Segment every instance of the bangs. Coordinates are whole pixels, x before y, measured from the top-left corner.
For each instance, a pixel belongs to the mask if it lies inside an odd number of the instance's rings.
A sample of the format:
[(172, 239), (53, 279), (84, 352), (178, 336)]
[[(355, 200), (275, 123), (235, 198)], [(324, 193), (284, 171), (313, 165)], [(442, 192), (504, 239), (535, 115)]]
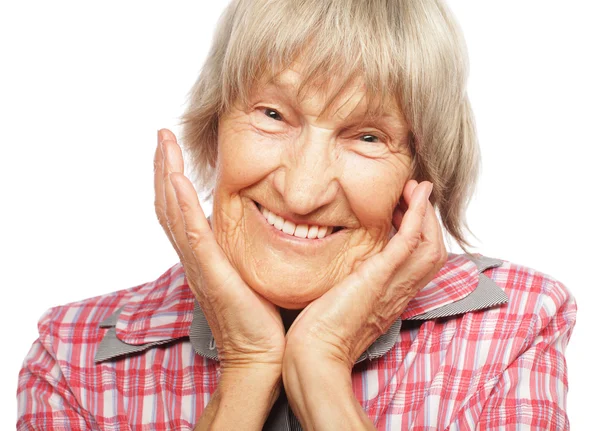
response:
[(479, 170), (479, 150), (473, 114), (467, 94), (468, 58), (465, 41), (457, 22), (443, 0), (231, 0), (219, 20), (207, 59), (189, 94), (189, 103), (182, 117), (182, 142), (190, 157), (194, 181), (201, 190), (209, 190), (215, 185), (218, 150), (219, 119), (237, 104), (248, 111), (254, 95), (265, 85), (277, 83), (282, 72), (292, 69), (301, 75), (301, 81), (293, 81), (297, 88), (296, 98), (299, 102), (308, 90), (316, 90), (324, 108), (318, 115), (343, 108), (346, 100), (335, 106), (336, 100), (356, 88), (363, 99), (356, 105), (367, 109), (356, 116), (363, 121), (376, 121), (382, 116), (396, 118), (386, 110), (396, 111), (404, 118), (395, 127), (403, 137), (405, 128), (409, 128), (405, 145), (412, 152), (413, 170), (411, 177), (418, 181), (429, 180), (435, 185), (430, 201), (438, 209), (444, 226), (465, 251), (466, 207), (473, 192)]
[(333, 103), (347, 87), (358, 81), (362, 83), (367, 106), (365, 120), (382, 115), (384, 108), (391, 103), (399, 107), (399, 102), (390, 96), (399, 94), (398, 87), (401, 83), (400, 67), (393, 52), (385, 51), (397, 46), (385, 24), (389, 20), (377, 16), (377, 11), (386, 10), (378, 5), (379, 1), (359, 2), (333, 1), (329, 2), (321, 1), (298, 2), (274, 0), (251, 1), (242, 9), (233, 26), (228, 48), (225, 54), (222, 79), (222, 112), (227, 112), (235, 102), (240, 102), (244, 107), (248, 107), (252, 93), (277, 79), (278, 75), (294, 63), (302, 65), (302, 79), (295, 97), (302, 98), (306, 90), (311, 89), (330, 94), (320, 115), (329, 109)]

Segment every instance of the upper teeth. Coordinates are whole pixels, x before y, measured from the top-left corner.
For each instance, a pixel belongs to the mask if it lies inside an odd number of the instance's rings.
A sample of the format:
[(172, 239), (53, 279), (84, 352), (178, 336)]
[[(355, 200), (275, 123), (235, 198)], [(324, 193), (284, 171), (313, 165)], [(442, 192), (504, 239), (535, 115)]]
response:
[(320, 239), (331, 234), (333, 230), (333, 226), (322, 226), (303, 224), (296, 224), (277, 215), (266, 208), (259, 205), (259, 209), (269, 224), (273, 225), (277, 229), (291, 235), (301, 238), (307, 238), (311, 239), (318, 238)]

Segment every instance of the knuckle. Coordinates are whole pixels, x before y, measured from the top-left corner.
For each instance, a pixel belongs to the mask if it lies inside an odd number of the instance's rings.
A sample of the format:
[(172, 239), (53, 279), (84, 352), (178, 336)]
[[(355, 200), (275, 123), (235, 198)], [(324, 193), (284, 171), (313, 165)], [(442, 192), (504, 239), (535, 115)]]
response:
[(179, 210), (183, 213), (187, 213), (191, 211), (192, 209), (192, 207), (189, 202), (188, 202), (184, 199), (183, 199), (177, 203)]
[(420, 238), (416, 235), (410, 235), (406, 240), (405, 242), (407, 250), (408, 250), (409, 254), (413, 254), (416, 251), (420, 244)]
[(173, 232), (177, 229), (178, 225), (178, 223), (177, 221), (172, 219), (172, 218), (167, 217), (166, 222), (167, 227), (169, 230), (169, 231)]
[(388, 287), (388, 283), (375, 283), (371, 291), (372, 298), (375, 304), (384, 304), (389, 302), (390, 298), (389, 299), (390, 290)]
[[(170, 167), (169, 165), (165, 165), (162, 174), (164, 175), (162, 175), (165, 182), (165, 183), (169, 184), (170, 183), (169, 176), (172, 172)], [(167, 163), (165, 160), (165, 164)]]
[(423, 277), (419, 271), (414, 271), (406, 274), (402, 282), (399, 286), (399, 290), (402, 292), (404, 296), (411, 296), (416, 292), (414, 291), (419, 289), (419, 285)]
[(166, 212), (165, 208), (162, 203), (159, 199), (155, 199), (154, 206), (156, 215), (159, 220), (164, 219)]
[(439, 248), (435, 247), (427, 254), (427, 260), (429, 265), (433, 266), (437, 265), (440, 261), (442, 257), (442, 252)]
[(204, 235), (200, 232), (194, 230), (192, 231), (188, 231), (186, 232), (188, 243), (188, 244), (192, 250), (196, 249), (203, 241)]

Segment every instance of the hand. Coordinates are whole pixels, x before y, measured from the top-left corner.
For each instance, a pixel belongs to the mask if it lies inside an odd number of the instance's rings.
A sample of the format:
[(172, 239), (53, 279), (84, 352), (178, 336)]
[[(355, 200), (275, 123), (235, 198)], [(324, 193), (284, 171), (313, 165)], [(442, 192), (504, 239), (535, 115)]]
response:
[(402, 192), (408, 207), (407, 211), (397, 206), (392, 219), (397, 232), (382, 251), (366, 260), (352, 273), (318, 299), (309, 304), (298, 316), (286, 335), (287, 341), (284, 363), (284, 383), (285, 379), (285, 367), (297, 357), (316, 356), (339, 363), (350, 372), (357, 358), (382, 334), (387, 331), (392, 324), (402, 313), (409, 301), (425, 286), (431, 281), (447, 260), (447, 252), (444, 245), (441, 228), (429, 199), (432, 183), (409, 180)]
[(279, 380), (285, 344), (284, 329), (278, 309), (255, 292), (245, 283), (229, 261), (215, 239), (208, 221), (203, 212), (193, 185), (183, 173), (183, 160), (181, 150), (173, 133), (166, 129), (158, 131), (158, 142), (154, 162), (155, 208), (158, 219), (180, 259), (189, 285), (205, 315), (214, 337), (220, 361), (221, 374), (238, 370), (272, 369)]

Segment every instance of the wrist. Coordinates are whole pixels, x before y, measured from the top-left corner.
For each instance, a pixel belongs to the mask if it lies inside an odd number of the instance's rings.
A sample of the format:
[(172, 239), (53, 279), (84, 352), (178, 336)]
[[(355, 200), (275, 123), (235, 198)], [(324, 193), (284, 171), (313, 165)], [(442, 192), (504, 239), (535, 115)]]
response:
[(221, 368), (218, 384), (221, 400), (231, 400), (242, 397), (246, 398), (250, 393), (252, 400), (247, 400), (266, 409), (267, 415), (273, 405), (277, 399), (282, 388), (281, 367), (276, 370), (266, 367), (262, 368), (242, 369)]
[(223, 376), (226, 379), (236, 379), (240, 376), (251, 376), (260, 375), (269, 380), (276, 380), (280, 378), (282, 373), (282, 367), (283, 357), (278, 363), (274, 362), (272, 363), (252, 361), (241, 362), (239, 361), (234, 362), (228, 361), (220, 361), (218, 369), (219, 380)]
[(282, 388), (281, 375), (276, 373), (270, 368), (239, 369), (224, 368), (221, 372), (216, 390), (213, 394), (194, 431), (213, 429), (234, 429), (261, 430)]
[(294, 412), (305, 429), (373, 429), (373, 425), (360, 405), (353, 392), (351, 376), (351, 370), (341, 361), (309, 354), (301, 356), (297, 353), (289, 356), (286, 353), (282, 375), (287, 397)]

